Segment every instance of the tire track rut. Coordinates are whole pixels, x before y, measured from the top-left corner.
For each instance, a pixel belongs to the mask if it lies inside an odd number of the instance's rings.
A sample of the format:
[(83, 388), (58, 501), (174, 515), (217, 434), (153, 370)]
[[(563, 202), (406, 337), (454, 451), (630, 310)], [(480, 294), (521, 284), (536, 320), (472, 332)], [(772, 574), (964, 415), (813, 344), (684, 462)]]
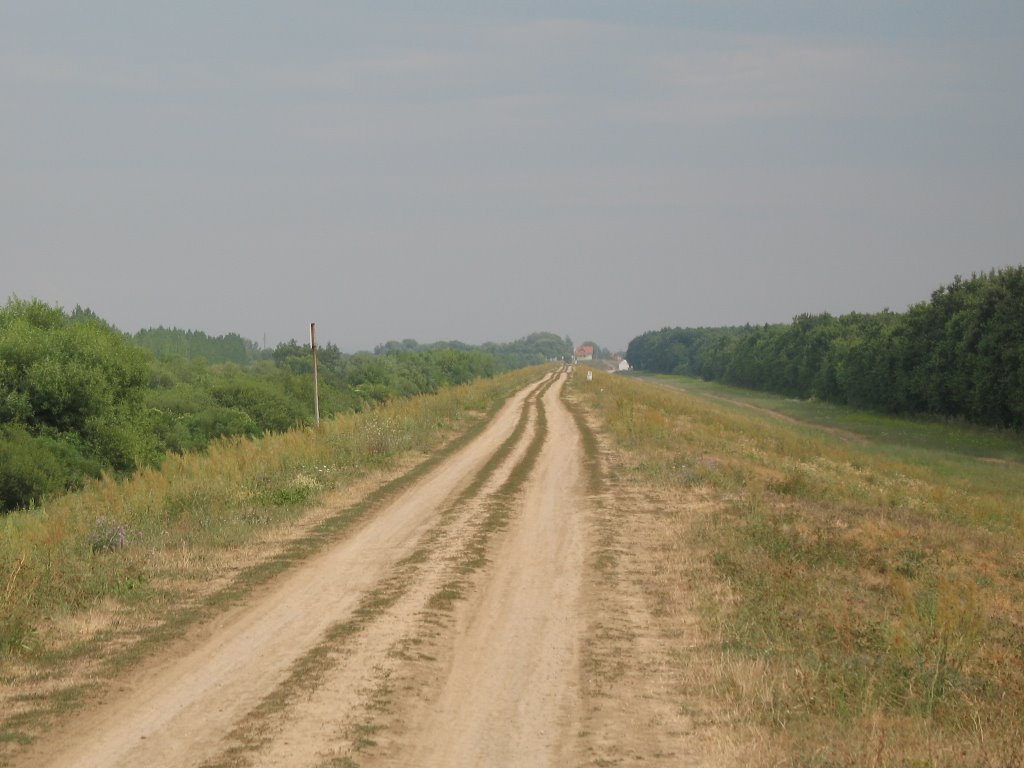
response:
[(580, 647), (586, 627), (580, 606), (585, 570), (585, 502), (579, 432), (560, 398), (564, 376), (542, 396), (548, 434), (531, 473), (512, 504), (507, 531), (491, 546), (490, 563), (476, 577), (471, 595), (456, 607), (447, 628), (430, 645), (437, 658), (413, 668), (392, 684), (407, 689), (393, 717), (395, 733), (359, 765), (411, 766), (555, 766), (577, 764), (580, 705)]

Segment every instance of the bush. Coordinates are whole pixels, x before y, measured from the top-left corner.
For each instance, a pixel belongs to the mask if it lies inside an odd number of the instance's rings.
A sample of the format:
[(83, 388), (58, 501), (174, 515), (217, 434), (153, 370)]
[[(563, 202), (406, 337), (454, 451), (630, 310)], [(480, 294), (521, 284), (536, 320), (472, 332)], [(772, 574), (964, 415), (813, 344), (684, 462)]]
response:
[(210, 391), (214, 399), (221, 406), (236, 408), (248, 415), (261, 431), (284, 431), (306, 421), (306, 413), (295, 403), (280, 393), (269, 382), (253, 379), (233, 376), (228, 380), (215, 383)]
[(64, 490), (68, 484), (68, 471), (61, 458), (61, 452), (55, 441), (49, 438), (32, 436), (24, 428), (17, 425), (0, 426), (0, 508), (9, 509), (24, 507), (37, 501), (47, 494)]
[(141, 402), (148, 380), (146, 354), (135, 347), (119, 332), (85, 312), (69, 316), (62, 310), (38, 302), (13, 299), (0, 309), (0, 451), (0, 511), (28, 504), (47, 494), (79, 484), (85, 475), (98, 475), (103, 468), (125, 473), (157, 459), (163, 448), (146, 426)]

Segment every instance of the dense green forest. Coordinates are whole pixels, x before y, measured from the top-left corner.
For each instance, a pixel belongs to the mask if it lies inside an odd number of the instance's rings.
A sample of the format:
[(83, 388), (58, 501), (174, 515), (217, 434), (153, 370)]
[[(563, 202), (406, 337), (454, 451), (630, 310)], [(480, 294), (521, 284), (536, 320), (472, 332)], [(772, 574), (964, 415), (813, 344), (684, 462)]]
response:
[[(209, 336), (202, 332), (157, 328), (127, 336), (88, 310), (78, 308), (70, 313), (39, 301), (10, 300), (0, 310), (0, 512), (34, 503), (47, 494), (65, 491), (105, 472), (120, 474), (159, 464), (166, 453), (200, 450), (220, 436), (253, 436), (310, 423), (313, 402), (312, 359), (308, 346), (294, 341), (266, 350), (236, 334)], [(412, 341), (390, 342), (369, 353), (344, 354), (331, 343), (318, 349), (321, 415), (328, 418), (335, 413), (361, 410), (398, 397), (408, 397), (571, 354), (571, 341), (549, 333), (536, 333), (514, 342), (473, 347), (455, 342), (424, 345)]]
[(791, 324), (721, 328), (667, 328), (646, 333), (630, 341), (626, 357), (636, 370), (682, 374), (786, 395), (902, 414), (926, 414), (963, 419), (986, 425), (1024, 430), (1024, 267), (1019, 266), (956, 280), (934, 292), (930, 300), (912, 306), (904, 313), (851, 314), (837, 317), (826, 314), (797, 316)]

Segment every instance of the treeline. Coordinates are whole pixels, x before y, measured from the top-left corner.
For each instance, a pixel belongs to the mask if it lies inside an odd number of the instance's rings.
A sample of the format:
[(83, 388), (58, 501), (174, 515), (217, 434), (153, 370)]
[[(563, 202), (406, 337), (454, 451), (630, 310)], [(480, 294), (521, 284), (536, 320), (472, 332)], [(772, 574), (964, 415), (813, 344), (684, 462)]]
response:
[(253, 342), (235, 333), (231, 333), (221, 336), (211, 336), (201, 331), (185, 330), (174, 328), (166, 328), (160, 327), (140, 330), (132, 337), (135, 343), (151, 352), (159, 359), (181, 358), (187, 360), (202, 358), (210, 363), (232, 363), (243, 365), (253, 362), (261, 357), (259, 347)]
[(930, 301), (914, 305), (904, 313), (800, 315), (791, 324), (721, 328), (668, 328), (643, 334), (630, 342), (626, 356), (634, 369), (686, 375), (802, 398), (815, 398), (839, 404), (903, 414), (925, 414), (964, 419), (983, 425), (1024, 429), (1024, 267), (1019, 266), (957, 279), (933, 292)]
[(552, 360), (569, 361), (572, 356), (574, 347), (570, 338), (547, 332), (537, 332), (511, 342), (500, 343), (490, 342), (475, 346), (456, 341), (446, 341), (423, 345), (411, 339), (400, 341), (390, 341), (375, 348), (375, 355), (406, 351), (432, 351), (440, 349), (475, 350), (494, 357), (502, 370), (512, 370), (542, 363)]
[[(253, 436), (310, 423), (313, 403), (312, 360), (308, 346), (292, 341), (267, 351), (234, 334), (214, 338), (198, 332), (159, 328), (127, 336), (86, 309), (69, 313), (38, 301), (11, 300), (0, 309), (0, 512), (26, 506), (49, 494), (71, 489), (102, 473), (127, 474), (139, 468), (158, 465), (167, 452), (199, 451), (220, 436)], [(422, 394), (548, 359), (571, 342), (552, 334), (534, 334), (511, 344), (474, 347), (459, 344), (419, 345), (414, 342), (388, 343), (374, 353), (344, 354), (331, 343), (319, 349), (320, 407), (323, 416), (366, 409), (391, 399)]]
[[(211, 336), (201, 331), (160, 327), (140, 330), (133, 337), (134, 342), (161, 360), (204, 360), (208, 363), (233, 363), (244, 366), (262, 360), (295, 356), (295, 349), (302, 355), (307, 347), (293, 340), (282, 345), (286, 352), (261, 348), (254, 342), (234, 333), (218, 336)], [(570, 360), (574, 344), (569, 338), (546, 332), (537, 332), (511, 342), (498, 343), (490, 342), (475, 346), (458, 341), (441, 341), (424, 345), (412, 339), (389, 341), (374, 348), (373, 356), (394, 355), (405, 353), (429, 353), (445, 350), (482, 353), (493, 359), (499, 370), (512, 370), (553, 360)], [(329, 344), (322, 349), (328, 360), (345, 357), (336, 346)], [(98, 319), (87, 310), (75, 310)]]
[(147, 354), (124, 336), (88, 312), (79, 311), (70, 315), (40, 302), (11, 301), (0, 310), (0, 511), (24, 505), (46, 493), (76, 486), (83, 477), (98, 475), (102, 471), (124, 472), (159, 460), (161, 446), (152, 427), (145, 400), (150, 378)]

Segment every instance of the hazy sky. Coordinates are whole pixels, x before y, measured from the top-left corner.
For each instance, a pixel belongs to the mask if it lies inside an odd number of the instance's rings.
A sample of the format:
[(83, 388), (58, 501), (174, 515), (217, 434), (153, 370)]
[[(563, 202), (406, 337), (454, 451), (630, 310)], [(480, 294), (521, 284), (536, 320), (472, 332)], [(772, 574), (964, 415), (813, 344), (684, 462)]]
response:
[(543, 2), (187, 2), (0, 0), (0, 303), (12, 294), (66, 306), (85, 305), (128, 332), (159, 324), (241, 334), (271, 344), (305, 335), (313, 319), (322, 337), (350, 351), (393, 339), (508, 340), (543, 329), (621, 349), (636, 334), (667, 325), (717, 325), (786, 321), (799, 312), (902, 310), (954, 276), (1024, 262), (1024, 3), (1019, 0), (715, 0)]

